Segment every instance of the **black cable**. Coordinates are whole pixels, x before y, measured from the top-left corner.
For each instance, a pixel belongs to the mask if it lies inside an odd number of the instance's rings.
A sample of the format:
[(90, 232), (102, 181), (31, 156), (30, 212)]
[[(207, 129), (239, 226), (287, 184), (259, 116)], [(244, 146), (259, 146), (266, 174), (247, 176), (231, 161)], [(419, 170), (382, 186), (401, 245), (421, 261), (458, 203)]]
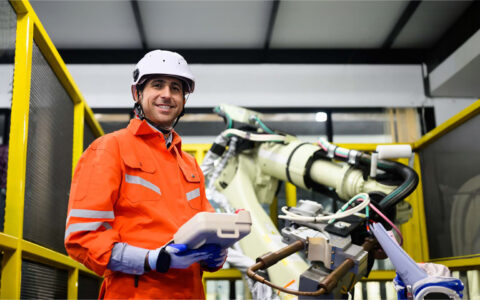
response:
[[(379, 209), (383, 211), (393, 208), (394, 206), (413, 192), (417, 186), (419, 180), (418, 176), (415, 171), (408, 167), (404, 165), (397, 162), (390, 161), (384, 160), (378, 160), (378, 168), (386, 172), (396, 174), (403, 178), (403, 183), (399, 186), (393, 191), (387, 195), (379, 203)], [(370, 165), (371, 161), (370, 155), (362, 153), (360, 157), (360, 163), (364, 165)]]

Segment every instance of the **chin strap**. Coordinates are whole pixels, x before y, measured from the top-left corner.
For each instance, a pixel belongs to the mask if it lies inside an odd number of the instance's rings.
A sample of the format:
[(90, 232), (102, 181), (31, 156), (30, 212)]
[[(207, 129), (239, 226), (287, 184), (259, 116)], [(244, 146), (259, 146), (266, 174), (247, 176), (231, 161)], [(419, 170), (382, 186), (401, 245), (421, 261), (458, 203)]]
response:
[[(185, 104), (188, 99), (190, 94), (185, 95), (183, 96), (187, 98), (186, 99), (184, 103), (184, 105), (181, 112), (174, 123), (172, 127), (173, 129), (176, 126), (181, 117), (185, 115)], [(187, 84), (188, 86), (188, 83)]]
[(139, 102), (135, 102), (134, 107), (134, 112), (137, 117), (141, 120), (144, 120), (145, 118), (145, 116), (142, 108)]
[(172, 129), (176, 126), (181, 117), (184, 116), (185, 112), (185, 107), (183, 107), (181, 112), (174, 123), (172, 127)]

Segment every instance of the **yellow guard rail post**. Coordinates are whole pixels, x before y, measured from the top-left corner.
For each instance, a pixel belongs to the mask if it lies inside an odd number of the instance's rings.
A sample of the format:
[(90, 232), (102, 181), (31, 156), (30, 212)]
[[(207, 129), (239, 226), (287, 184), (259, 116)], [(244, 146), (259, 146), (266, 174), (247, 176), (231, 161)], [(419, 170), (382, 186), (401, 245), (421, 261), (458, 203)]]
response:
[(78, 294), (78, 283), (79, 271), (96, 276), (92, 271), (65, 255), (23, 239), (24, 208), (29, 117), (29, 112), (32, 60), (32, 47), (35, 42), (58, 79), (74, 103), (74, 122), (72, 166), (74, 167), (83, 150), (83, 134), (85, 119), (96, 136), (102, 135), (103, 131), (78, 89), (59, 54), (32, 8), (28, 0), (11, 0), (10, 3), (17, 15), (17, 20), (11, 118), (7, 181), (7, 189), (5, 213), (5, 227), (4, 232), (0, 232), (0, 249), (4, 251), (1, 281), (0, 298), (5, 299), (17, 299), (21, 297), (22, 259), (26, 258), (40, 263), (69, 271), (68, 284), (68, 299), (76, 299)]

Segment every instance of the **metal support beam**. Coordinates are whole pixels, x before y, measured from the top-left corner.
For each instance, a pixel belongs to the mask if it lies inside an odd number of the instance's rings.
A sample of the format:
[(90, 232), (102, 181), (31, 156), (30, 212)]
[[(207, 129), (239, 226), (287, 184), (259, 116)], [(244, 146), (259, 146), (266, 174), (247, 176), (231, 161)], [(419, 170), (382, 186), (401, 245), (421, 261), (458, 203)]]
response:
[(131, 4), (135, 19), (138, 31), (142, 46), (143, 50), (147, 50), (148, 49), (146, 36), (144, 26), (142, 20), (138, 2), (137, 0), (131, 0), (130, 2)]
[(399, 19), (386, 39), (382, 47), (384, 49), (390, 49), (393, 44), (398, 36), (409, 20), (414, 13), (421, 2), (422, 1), (416, 0), (411, 0)]
[[(264, 63), (287, 64), (309, 64), (311, 63), (322, 64), (419, 64), (425, 61), (425, 51), (417, 49), (305, 49), (270, 49), (266, 50), (262, 49), (169, 49), (181, 53), (189, 63), (220, 64), (249, 64)], [(139, 49), (60, 49), (59, 51), (62, 57), (67, 64), (135, 64), (145, 54), (145, 50)]]
[(272, 4), (272, 6), (269, 20), (266, 35), (264, 47), (265, 50), (268, 50), (270, 47), (271, 40), (275, 23), (275, 22), (277, 15), (280, 2), (280, 0), (274, 0)]
[(332, 110), (328, 109), (329, 110), (325, 110), (326, 115), (327, 113), (326, 130), (327, 139), (329, 142), (333, 142), (333, 125), (332, 114)]
[(440, 64), (470, 38), (480, 29), (480, 1), (477, 0), (472, 2), (472, 3), (450, 28), (446, 32), (436, 44), (429, 52), (426, 58), (426, 62), (428, 69), (428, 73), (432, 72)]

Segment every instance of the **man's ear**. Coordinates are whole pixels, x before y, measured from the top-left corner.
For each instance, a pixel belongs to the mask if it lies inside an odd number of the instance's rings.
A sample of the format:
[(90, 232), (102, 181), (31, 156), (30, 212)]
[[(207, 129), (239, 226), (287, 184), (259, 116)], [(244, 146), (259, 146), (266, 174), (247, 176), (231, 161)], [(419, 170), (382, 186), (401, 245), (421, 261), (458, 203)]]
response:
[(138, 92), (136, 86), (132, 86), (131, 89), (132, 95), (135, 102), (138, 102)]

